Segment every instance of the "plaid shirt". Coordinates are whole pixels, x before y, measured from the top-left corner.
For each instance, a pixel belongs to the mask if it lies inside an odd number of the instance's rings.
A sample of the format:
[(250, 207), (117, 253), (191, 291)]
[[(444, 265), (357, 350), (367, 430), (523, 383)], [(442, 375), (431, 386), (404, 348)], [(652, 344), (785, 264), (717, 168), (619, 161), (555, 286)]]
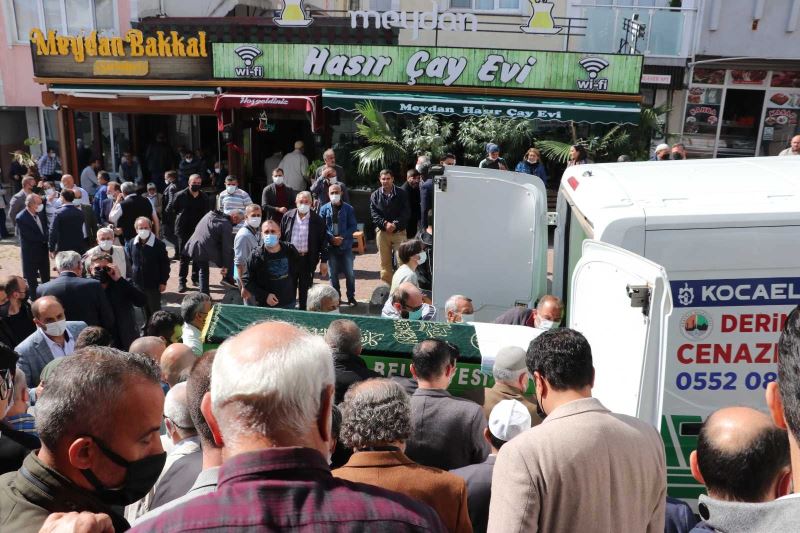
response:
[(310, 213), (303, 218), (301, 218), (298, 211), (295, 217), (295, 222), (291, 236), (291, 242), (300, 253), (304, 254), (308, 252), (309, 244), (309, 239)]
[(43, 154), (37, 162), (37, 166), (40, 174), (44, 176), (49, 176), (54, 174), (57, 168), (61, 167), (61, 163), (59, 157), (50, 158), (47, 154)]
[(444, 528), (435, 512), (428, 506), (405, 496), (372, 486), (344, 481), (333, 477), (321, 454), (308, 448), (272, 448), (238, 455), (227, 460), (220, 470), (217, 491), (197, 498), (135, 527), (131, 531), (157, 531), (161, 533), (202, 530), (237, 531), (368, 532), (384, 532), (388, 533), (419, 531), (445, 532)]

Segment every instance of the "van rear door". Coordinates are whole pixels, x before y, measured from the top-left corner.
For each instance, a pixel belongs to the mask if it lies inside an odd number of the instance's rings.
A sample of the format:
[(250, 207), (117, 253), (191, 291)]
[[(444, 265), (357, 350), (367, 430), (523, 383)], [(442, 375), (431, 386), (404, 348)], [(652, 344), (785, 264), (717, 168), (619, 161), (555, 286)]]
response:
[(569, 295), (569, 327), (584, 333), (591, 347), (596, 376), (593, 394), (611, 411), (638, 417), (659, 428), (663, 388), (663, 357), (666, 335), (666, 324), (672, 309), (668, 279), (665, 270), (659, 265), (624, 249), (594, 240), (587, 240), (583, 242), (582, 254), (573, 273)]
[(462, 294), (472, 299), (477, 321), (489, 322), (516, 304), (530, 306), (546, 290), (547, 222), (546, 192), (540, 180), (533, 183), (525, 183), (513, 172), (474, 168), (448, 167), (443, 176), (437, 177), (437, 184), (434, 188), (434, 224), (433, 301), (442, 317), (446, 300), (454, 294)]

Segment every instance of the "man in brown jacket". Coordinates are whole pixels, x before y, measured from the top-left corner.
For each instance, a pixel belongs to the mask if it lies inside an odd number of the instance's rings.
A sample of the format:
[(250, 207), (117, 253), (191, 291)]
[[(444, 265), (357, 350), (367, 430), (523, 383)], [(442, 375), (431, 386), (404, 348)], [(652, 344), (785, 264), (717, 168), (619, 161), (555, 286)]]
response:
[(525, 432), (503, 446), (494, 466), (488, 532), (584, 532), (602, 533), (633, 532), (662, 533), (665, 526), (666, 484), (665, 454), (658, 432), (650, 425), (633, 417), (612, 413), (591, 395), (595, 376), (590, 345), (580, 333), (566, 328), (543, 333), (531, 342), (527, 354), (527, 366), (535, 381), (538, 403), (547, 416), (541, 424)]
[(485, 388), (483, 408), (485, 415), (488, 421), (491, 411), (500, 401), (513, 399), (521, 402), (530, 413), (532, 425), (537, 425), (541, 422), (541, 418), (537, 413), (537, 405), (526, 398), (523, 394), (528, 387), (529, 379), (526, 364), (526, 352), (521, 348), (514, 346), (508, 346), (500, 349), (497, 353), (493, 367), (493, 376), (496, 383), (490, 388)]
[(404, 455), (405, 443), (411, 432), (411, 411), (409, 399), (402, 386), (393, 381), (385, 379), (371, 379), (352, 386), (345, 395), (344, 401), (341, 405), (343, 418), (340, 437), (346, 447), (354, 449), (355, 453), (345, 465), (332, 472), (334, 476), (351, 481), (370, 484), (409, 496), (431, 506), (439, 515), (443, 523), (451, 533), (469, 533), (473, 531), (467, 508), (467, 491), (465, 482), (461, 477), (436, 468), (419, 465)]

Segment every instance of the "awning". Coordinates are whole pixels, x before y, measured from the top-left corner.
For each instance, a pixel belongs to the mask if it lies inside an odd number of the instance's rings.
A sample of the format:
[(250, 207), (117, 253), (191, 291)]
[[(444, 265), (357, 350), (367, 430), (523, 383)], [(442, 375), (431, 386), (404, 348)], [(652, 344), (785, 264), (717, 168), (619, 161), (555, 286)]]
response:
[(378, 108), (385, 112), (409, 114), (433, 114), (463, 116), (487, 115), (544, 120), (581, 122), (611, 124), (638, 124), (640, 112), (639, 104), (622, 102), (514, 98), (486, 96), (354, 91), (322, 90), (323, 107), (334, 110), (355, 111), (356, 104), (370, 100), (375, 103)]
[(152, 101), (167, 100), (187, 100), (214, 96), (216, 92), (210, 89), (184, 88), (157, 88), (135, 89), (117, 86), (90, 87), (79, 85), (52, 85), (49, 90), (56, 95), (64, 95), (79, 98), (102, 99), (137, 98), (146, 98)]
[(304, 111), (310, 114), (311, 127), (313, 132), (317, 132), (322, 127), (321, 114), (321, 108), (318, 95), (278, 94), (235, 94), (227, 93), (218, 96), (215, 105), (215, 110), (218, 116), (218, 125), (221, 132), (224, 124), (223, 114), (225, 110), (248, 108), (265, 109), (278, 109), (292, 111)]

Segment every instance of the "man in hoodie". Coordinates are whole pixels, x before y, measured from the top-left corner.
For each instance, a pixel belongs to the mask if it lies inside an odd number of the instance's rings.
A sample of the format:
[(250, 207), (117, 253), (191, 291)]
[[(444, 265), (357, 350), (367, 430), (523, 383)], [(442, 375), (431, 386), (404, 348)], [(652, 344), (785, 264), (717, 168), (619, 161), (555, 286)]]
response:
[[(742, 407), (731, 407), (718, 410), (707, 418), (699, 433), (697, 449), (690, 454), (690, 468), (695, 479), (706, 487), (708, 494), (707, 500), (699, 504), (698, 510), (703, 518), (714, 508), (728, 502), (735, 506), (746, 503), (754, 504), (773, 501), (790, 492), (789, 487), (791, 480), (789, 446), (786, 431), (775, 426), (769, 416), (752, 408)], [(739, 519), (736, 512), (719, 511), (714, 517), (718, 528), (723, 524), (734, 525)], [(695, 532), (710, 531), (714, 530), (706, 523), (702, 522), (693, 528)]]
[[(724, 501), (701, 495), (698, 509), (700, 516), (710, 528), (731, 532), (760, 531), (793, 531), (800, 528), (800, 507), (797, 499), (800, 488), (800, 307), (794, 309), (787, 319), (778, 344), (778, 380), (767, 384), (766, 401), (773, 420), (780, 429), (787, 429), (792, 469), (793, 493), (772, 501), (757, 503), (750, 503), (738, 501)], [(738, 432), (743, 432), (746, 428), (741, 427)]]

